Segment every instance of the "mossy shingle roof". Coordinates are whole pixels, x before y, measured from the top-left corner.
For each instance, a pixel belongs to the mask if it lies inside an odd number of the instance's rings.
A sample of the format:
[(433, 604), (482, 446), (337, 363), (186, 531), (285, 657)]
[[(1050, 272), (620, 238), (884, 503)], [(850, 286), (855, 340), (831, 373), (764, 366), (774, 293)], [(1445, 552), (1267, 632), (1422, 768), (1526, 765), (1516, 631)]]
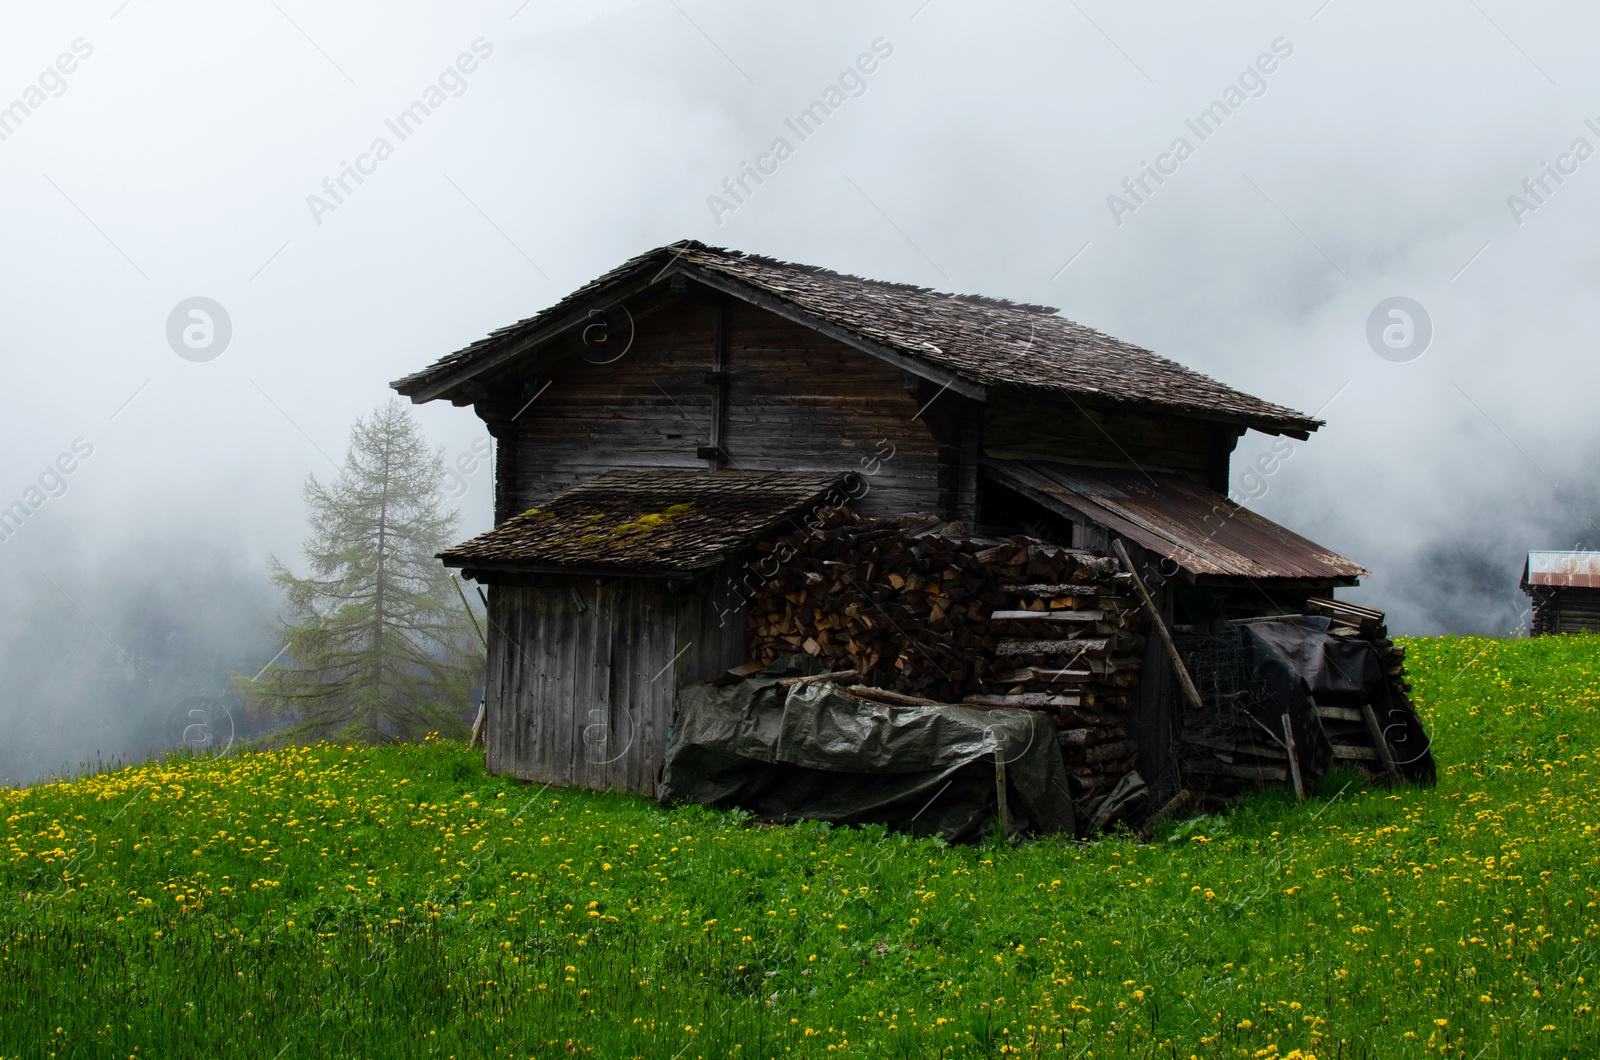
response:
[(831, 472), (776, 472), (656, 470), (608, 472), (439, 555), (447, 566), (480, 569), (655, 575), (689, 574), (712, 567), (752, 544), (771, 528), (799, 529), (799, 516), (824, 499), (845, 476)]

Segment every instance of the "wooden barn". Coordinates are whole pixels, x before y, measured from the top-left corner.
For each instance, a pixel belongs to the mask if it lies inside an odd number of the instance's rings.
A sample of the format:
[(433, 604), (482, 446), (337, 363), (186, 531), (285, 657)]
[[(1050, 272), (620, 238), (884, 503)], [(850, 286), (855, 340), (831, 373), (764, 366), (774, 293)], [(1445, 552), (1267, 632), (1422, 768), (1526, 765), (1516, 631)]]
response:
[[(1120, 540), (1147, 573), (1167, 621), (1199, 630), (1228, 618), (1291, 611), (1365, 575), (1363, 568), (1227, 500), (1230, 455), (1247, 429), (1304, 440), (1322, 421), (1245, 394), (1155, 354), (1067, 320), (1050, 308), (882, 282), (682, 241), (635, 258), (543, 310), (392, 384), (416, 403), (442, 399), (474, 408), (496, 441), (495, 529), (444, 553), (443, 561), (489, 587), (491, 632), (485, 737), (489, 769), (531, 780), (653, 793), (676, 690), (747, 660), (744, 620), (722, 591), (762, 536), (797, 528), (811, 509), (844, 500), (866, 517), (930, 513), (990, 535), (1025, 533), (1074, 547), (1104, 550)], [(1157, 638), (1149, 638), (1139, 695), (1140, 767), (1155, 777), (1167, 760), (1164, 717), (1173, 699), (1172, 672)]]
[(1530, 635), (1600, 631), (1600, 551), (1533, 551), (1528, 554), (1521, 580), (1521, 589), (1530, 597), (1532, 614)]

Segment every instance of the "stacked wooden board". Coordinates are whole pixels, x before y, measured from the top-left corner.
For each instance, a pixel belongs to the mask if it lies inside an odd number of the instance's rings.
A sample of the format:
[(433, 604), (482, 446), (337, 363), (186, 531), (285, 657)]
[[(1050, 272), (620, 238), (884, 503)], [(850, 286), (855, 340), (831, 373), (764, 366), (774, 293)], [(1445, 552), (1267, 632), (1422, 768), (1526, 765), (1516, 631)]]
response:
[[(1384, 738), (1382, 726), (1371, 705), (1363, 703), (1355, 707), (1314, 704), (1316, 714), (1332, 747), (1335, 758), (1360, 766), (1377, 775), (1398, 778), (1394, 750)], [(1333, 599), (1310, 598), (1305, 605), (1305, 614), (1330, 618), (1329, 634), (1367, 640), (1377, 652), (1387, 680), (1402, 694), (1409, 693), (1411, 686), (1404, 673), (1404, 647), (1396, 644), (1388, 637), (1384, 612)]]
[(1404, 673), (1405, 647), (1394, 643), (1388, 636), (1385, 612), (1341, 601), (1311, 597), (1304, 608), (1306, 614), (1324, 616), (1331, 620), (1329, 632), (1335, 635), (1355, 637), (1369, 641), (1377, 650), (1386, 675), (1400, 691), (1409, 693), (1411, 686)]
[[(1180, 636), (1180, 650), (1206, 705), (1204, 710), (1185, 710), (1176, 718), (1179, 772), (1186, 786), (1212, 795), (1227, 794), (1253, 784), (1291, 784), (1290, 744), (1282, 722), (1262, 721), (1260, 705), (1272, 698), (1236, 637), (1211, 634)], [(1396, 749), (1385, 735), (1385, 723), (1399, 731), (1392, 716), (1380, 719), (1372, 703), (1354, 697), (1338, 703), (1318, 702), (1314, 697), (1307, 702), (1309, 718), (1295, 724), (1316, 730), (1293, 732), (1293, 750), (1303, 756), (1312, 744), (1325, 744), (1333, 765), (1356, 766), (1382, 779), (1400, 780)], [(1298, 621), (1303, 617), (1327, 617), (1331, 635), (1362, 640), (1373, 646), (1388, 681), (1402, 702), (1410, 687), (1404, 672), (1404, 648), (1388, 638), (1384, 612), (1333, 599), (1309, 598), (1300, 613), (1230, 621), (1228, 625), (1274, 621)]]
[(988, 709), (1015, 707), (1043, 711), (1056, 726), (1076, 797), (1109, 788), (1134, 765), (1138, 743), (1128, 715), (1143, 658), (1143, 615), (1118, 560), (1020, 535), (1005, 540), (970, 536), (960, 524), (931, 517), (864, 518), (843, 506), (819, 512), (809, 528), (759, 545), (746, 579), (750, 650), (754, 664), (802, 651), (838, 671), (849, 671), (870, 699), (872, 688), (928, 701)]
[[(1180, 769), (1185, 777), (1200, 776), (1214, 778), (1225, 788), (1230, 780), (1260, 784), (1271, 783), (1283, 784), (1289, 781), (1288, 755), (1280, 734), (1267, 731), (1246, 711), (1208, 711), (1187, 711), (1182, 721)], [(1219, 785), (1197, 784), (1191, 779), (1191, 786), (1212, 788)]]

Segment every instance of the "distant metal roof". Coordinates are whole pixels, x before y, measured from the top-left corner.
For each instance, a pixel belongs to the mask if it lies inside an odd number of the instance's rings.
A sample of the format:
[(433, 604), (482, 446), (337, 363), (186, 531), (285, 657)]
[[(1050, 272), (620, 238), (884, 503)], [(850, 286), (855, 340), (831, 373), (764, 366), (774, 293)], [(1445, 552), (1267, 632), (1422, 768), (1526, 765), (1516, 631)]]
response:
[(1168, 473), (1080, 467), (1027, 461), (985, 460), (982, 467), (992, 480), (1068, 517), (1078, 515), (1170, 560), (1192, 574), (1267, 579), (1328, 580), (1352, 584), (1369, 571), (1186, 478)]
[(971, 295), (953, 295), (910, 285), (866, 279), (686, 240), (650, 251), (601, 276), (536, 315), (501, 329), (390, 385), (417, 402), (451, 395), (465, 382), (527, 352), (531, 347), (594, 325), (591, 306), (619, 301), (679, 274), (791, 318), (952, 386), (956, 392), (982, 398), (986, 388), (1011, 388), (1076, 402), (1183, 413), (1302, 438), (1323, 421), (1244, 393), (1167, 358), (1062, 317), (1054, 308)]
[(1530, 551), (1528, 556), (1521, 584), (1525, 588), (1532, 586), (1549, 586), (1583, 588), (1600, 588), (1600, 551)]
[(543, 506), (506, 520), (494, 529), (438, 554), (447, 566), (486, 569), (623, 574), (657, 576), (693, 572), (713, 567), (731, 554), (753, 544), (764, 533), (821, 500), (845, 477), (837, 472), (775, 472), (656, 470), (610, 472), (560, 495)]

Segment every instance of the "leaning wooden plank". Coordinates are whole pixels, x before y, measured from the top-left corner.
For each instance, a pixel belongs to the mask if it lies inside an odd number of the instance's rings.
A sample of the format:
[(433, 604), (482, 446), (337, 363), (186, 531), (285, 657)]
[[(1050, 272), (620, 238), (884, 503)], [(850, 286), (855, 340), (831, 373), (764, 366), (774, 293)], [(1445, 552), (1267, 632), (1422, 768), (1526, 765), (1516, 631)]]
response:
[(1187, 700), (1195, 710), (1204, 710), (1204, 703), (1183, 662), (1159, 609), (1136, 571), (1124, 545), (1119, 537), (1112, 540), (1113, 548), (1133, 582), (1147, 609), (1149, 615), (1167, 649), (1172, 666)]
[(1283, 729), (1284, 739), (1293, 786), (1299, 802), (1303, 804), (1305, 796), (1304, 788), (1298, 761), (1290, 714), (1284, 713), (1281, 720)]
[(1383, 731), (1370, 704), (1362, 703), (1361, 711), (1378, 758), (1385, 770), (1395, 782), (1399, 782), (1400, 775)]

